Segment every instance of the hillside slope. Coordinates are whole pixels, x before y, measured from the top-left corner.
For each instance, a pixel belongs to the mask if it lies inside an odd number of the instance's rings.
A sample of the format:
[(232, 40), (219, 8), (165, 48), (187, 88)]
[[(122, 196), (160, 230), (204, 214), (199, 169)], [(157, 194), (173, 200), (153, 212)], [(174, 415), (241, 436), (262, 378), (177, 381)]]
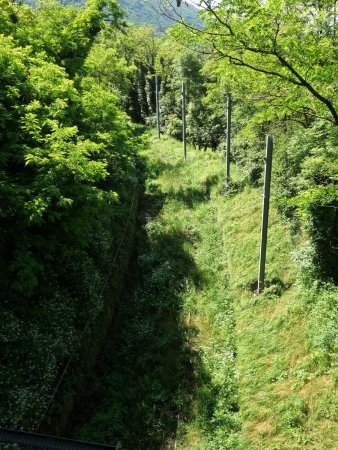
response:
[[(176, 23), (165, 15), (160, 5), (162, 3), (158, 0), (119, 0), (119, 2), (128, 15), (128, 19), (133, 23), (138, 24), (145, 24), (152, 25), (158, 30), (162, 31)], [(198, 10), (191, 5), (187, 5), (184, 1), (179, 10), (179, 11), (186, 20), (197, 25), (198, 21), (197, 16)]]
[[(175, 24), (175, 21), (170, 18), (172, 11), (172, 16), (175, 16), (170, 7), (164, 8), (160, 0), (118, 0), (127, 15), (127, 21), (128, 21), (136, 25), (147, 24), (152, 26), (160, 32), (164, 32), (166, 29)], [(197, 16), (198, 10), (191, 4), (183, 2), (180, 8), (177, 10), (188, 22), (198, 26), (200, 22)], [(67, 4), (81, 4), (85, 3), (85, 0), (57, 0), (62, 3)], [(27, 4), (32, 5), (36, 4), (36, 0), (24, 0)], [(165, 10), (169, 11), (169, 15), (166, 15)], [(174, 6), (177, 2), (173, 0)]]
[[(105, 352), (92, 383), (96, 388), (87, 401), (93, 414), (84, 418), (75, 435), (83, 439), (109, 443), (110, 436), (119, 436), (126, 447), (147, 450), (163, 449), (200, 450), (333, 450), (337, 431), (336, 424), (335, 370), (333, 362), (335, 308), (337, 303), (337, 288), (326, 286), (307, 289), (299, 283), (298, 269), (292, 257), (294, 249), (299, 245), (298, 238), (291, 239), (287, 226), (272, 207), (267, 262), (267, 288), (264, 294), (255, 297), (252, 289), (257, 273), (261, 211), (261, 188), (244, 187), (225, 196), (223, 155), (217, 152), (202, 152), (188, 148), (188, 161), (183, 163), (181, 144), (165, 136), (159, 141), (152, 135), (152, 146), (144, 154), (147, 169), (146, 192), (142, 201), (137, 256), (132, 272), (135, 279), (121, 311), (118, 334), (114, 330)], [(241, 187), (241, 175), (234, 166), (231, 173), (236, 185)], [(119, 349), (113, 357), (110, 349), (118, 337)]]

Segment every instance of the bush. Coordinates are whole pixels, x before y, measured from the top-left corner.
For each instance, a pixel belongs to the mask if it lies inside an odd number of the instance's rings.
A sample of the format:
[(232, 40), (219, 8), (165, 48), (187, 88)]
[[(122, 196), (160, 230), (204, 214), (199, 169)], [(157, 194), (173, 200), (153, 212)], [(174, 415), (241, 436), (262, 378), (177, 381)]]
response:
[(309, 129), (300, 131), (283, 144), (288, 148), (280, 156), (279, 192), (279, 196), (284, 198), (283, 205), (286, 212), (293, 208), (302, 220), (309, 234), (314, 247), (313, 262), (320, 272), (322, 278), (338, 282), (338, 273), (337, 269), (338, 261), (338, 191), (337, 187), (338, 173), (338, 133), (336, 129), (328, 124), (318, 121)]
[[(0, 0), (2, 31), (0, 38), (0, 217), (2, 233), (0, 239), (0, 268), (2, 272), (0, 287), (1, 315), (0, 319), (1, 365), (0, 381), (2, 394), (0, 409), (3, 424), (12, 427), (23, 427), (28, 430), (35, 427), (50, 396), (50, 389), (64, 362), (76, 346), (85, 324), (93, 324), (102, 310), (107, 288), (118, 284), (127, 254), (122, 251), (111, 281), (109, 266), (116, 251), (131, 209), (130, 200), (137, 189), (137, 174), (135, 154), (138, 145), (128, 116), (120, 109), (121, 99), (116, 89), (111, 89), (112, 83), (120, 79), (126, 69), (126, 65), (118, 64), (121, 77), (115, 72), (112, 79), (99, 79), (91, 73), (93, 58), (104, 58), (104, 53), (91, 50), (103, 42), (94, 43), (95, 36), (103, 29), (106, 12), (111, 14), (111, 32), (116, 29), (119, 10), (114, 2), (91, 0), (82, 8), (63, 6), (56, 2), (44, 2), (36, 9)], [(21, 18), (13, 22), (13, 16)], [(84, 64), (88, 56), (90, 64)]]

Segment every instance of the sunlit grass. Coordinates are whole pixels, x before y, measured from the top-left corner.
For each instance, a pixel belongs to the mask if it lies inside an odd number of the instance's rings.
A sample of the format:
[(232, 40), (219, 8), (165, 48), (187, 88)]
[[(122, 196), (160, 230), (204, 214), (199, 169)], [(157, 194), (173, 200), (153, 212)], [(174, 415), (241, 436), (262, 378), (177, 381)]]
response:
[[(235, 310), (238, 354), (237, 367), (239, 374), (240, 404), (244, 435), (262, 450), (271, 449), (285, 450), (294, 449), (334, 449), (337, 430), (335, 421), (326, 419), (334, 415), (335, 392), (333, 375), (324, 378), (314, 372), (314, 351), (310, 344), (308, 333), (309, 312), (304, 303), (304, 295), (297, 283), (297, 267), (292, 257), (295, 249), (296, 238), (291, 239), (289, 229), (273, 207), (271, 207), (268, 243), (266, 277), (268, 287), (263, 295), (256, 297), (250, 288), (257, 278), (259, 247), (259, 236), (261, 213), (261, 189), (246, 189), (230, 199), (218, 198), (217, 203), (222, 218), (224, 238), (224, 251), (227, 255), (230, 287), (235, 298)], [(326, 418), (324, 414), (320, 415), (318, 411), (326, 411)]]
[(301, 287), (293, 254), (303, 237), (291, 236), (287, 225), (277, 213), (272, 201), (269, 230), (266, 275), (266, 291), (260, 296), (255, 295), (255, 284), (257, 280), (262, 200), (262, 188), (245, 187), (239, 168), (231, 166), (232, 184), (226, 189), (224, 178), (224, 156), (218, 152), (198, 151), (188, 146), (188, 158), (184, 163), (182, 144), (168, 137), (156, 138), (155, 133), (150, 133), (150, 146), (142, 154), (146, 166), (145, 201), (141, 213), (144, 231), (138, 265), (138, 287), (120, 325), (128, 345), (122, 356), (124, 365), (117, 356), (117, 367), (112, 366), (103, 386), (104, 406), (79, 437), (94, 440), (100, 429), (107, 435), (118, 432), (124, 434), (124, 443), (131, 443), (143, 450), (205, 450), (333, 450), (336, 438), (334, 372), (330, 357), (323, 350), (322, 341), (331, 348), (332, 328), (318, 334), (322, 347), (316, 350), (309, 330), (321, 328), (322, 317), (330, 318), (331, 310), (322, 311), (334, 298), (336, 291), (323, 289), (317, 293)]
[[(212, 321), (220, 307), (219, 290), (214, 298), (212, 285), (218, 283), (223, 276), (226, 290), (223, 295), (229, 295), (230, 290), (235, 309), (238, 382), (243, 435), (258, 448), (263, 450), (320, 449), (331, 450), (334, 446), (337, 429), (334, 420), (326, 418), (334, 412), (334, 381), (332, 376), (323, 376), (314, 374), (313, 356), (307, 332), (308, 311), (305, 307), (297, 282), (297, 267), (292, 254), (303, 238), (291, 237), (288, 226), (272, 206), (270, 214), (266, 276), (268, 286), (264, 295), (256, 297), (252, 290), (257, 277), (258, 267), (262, 197), (262, 189), (245, 187), (236, 194), (224, 195), (224, 160), (221, 154), (188, 150), (188, 161), (184, 164), (180, 150), (180, 144), (166, 137), (162, 142), (154, 141), (158, 156), (171, 166), (164, 172), (159, 180), (162, 190), (177, 193), (185, 189), (204, 186), (207, 180), (216, 179), (209, 192), (210, 199), (207, 204), (195, 205), (190, 215), (178, 207), (173, 213), (176, 221), (187, 220), (200, 240), (194, 250), (194, 257), (205, 278), (206, 286), (201, 290), (196, 290), (186, 297), (187, 304), (191, 305), (190, 320), (199, 332), (191, 341), (192, 345), (210, 350), (210, 343), (218, 339), (222, 342), (222, 325), (214, 330)], [(198, 426), (196, 422), (185, 425), (186, 433), (182, 439), (182, 449), (198, 448)], [(235, 167), (231, 167), (234, 184), (240, 185), (242, 173)], [(222, 233), (215, 236), (211, 221), (215, 221)], [(216, 264), (221, 264), (225, 270), (221, 276)], [(228, 339), (229, 330), (225, 324), (224, 329)]]

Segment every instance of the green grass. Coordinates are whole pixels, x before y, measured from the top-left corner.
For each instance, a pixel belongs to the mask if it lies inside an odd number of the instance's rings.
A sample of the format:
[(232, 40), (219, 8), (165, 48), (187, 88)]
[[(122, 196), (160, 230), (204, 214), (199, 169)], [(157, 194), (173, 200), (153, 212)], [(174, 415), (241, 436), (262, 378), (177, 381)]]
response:
[(192, 391), (189, 399), (190, 415), (181, 417), (175, 439), (177, 449), (195, 448), (234, 448), (239, 428), (238, 413), (238, 400), (234, 358), (235, 351), (234, 336), (234, 320), (232, 302), (228, 292), (228, 281), (225, 255), (222, 250), (223, 244), (218, 212), (211, 198), (215, 190), (221, 189), (222, 181), (223, 159), (219, 154), (208, 152), (203, 153), (189, 149), (187, 163), (183, 162), (176, 142), (165, 139), (160, 144), (156, 143), (157, 157), (169, 164), (169, 168), (161, 174), (157, 181), (160, 190), (171, 196), (164, 211), (166, 222), (176, 224), (193, 237), (193, 244), (188, 250), (197, 267), (199, 278), (194, 284), (187, 285), (181, 292), (182, 308), (181, 320), (185, 325), (186, 342), (191, 351), (191, 370), (189, 386)]
[(130, 291), (121, 307), (118, 336), (113, 333), (98, 368), (101, 379), (95, 379), (96, 388), (92, 397), (96, 396), (93, 414), (76, 433), (81, 438), (109, 443), (117, 435), (129, 449), (226, 450), (330, 450), (334, 449), (336, 432), (335, 411), (337, 406), (334, 383), (334, 306), (337, 299), (337, 288), (325, 286), (305, 290), (298, 281), (298, 269), (292, 257), (294, 250), (301, 245), (303, 238), (291, 238), (287, 226), (271, 207), (267, 264), (267, 287), (264, 295), (254, 296), (253, 289), (257, 276), (261, 210), (261, 190), (242, 186), (241, 174), (232, 166), (233, 188), (226, 194), (224, 182), (224, 159), (219, 153), (196, 151), (188, 147), (188, 161), (183, 162), (181, 144), (164, 136), (160, 141), (151, 133), (150, 148), (142, 154), (146, 167), (145, 195), (141, 203), (140, 230)]
[(327, 360), (328, 353), (324, 349), (314, 345), (310, 329), (319, 335), (327, 335), (324, 323), (314, 319), (313, 309), (316, 302), (321, 313), (330, 305), (332, 326), (337, 330), (337, 322), (332, 319), (337, 302), (338, 294), (337, 288), (307, 289), (298, 282), (298, 269), (293, 257), (295, 249), (301, 246), (302, 237), (291, 237), (287, 226), (272, 206), (270, 216), (267, 259), (267, 288), (262, 296), (255, 297), (251, 289), (257, 277), (261, 207), (261, 190), (247, 188), (231, 198), (217, 197), (216, 202), (222, 219), (224, 251), (227, 255), (228, 263), (229, 286), (234, 299), (238, 354), (236, 363), (239, 374), (239, 400), (244, 437), (262, 450), (329, 449), (335, 448), (337, 432), (336, 414), (338, 405), (335, 387), (336, 370), (333, 357)]

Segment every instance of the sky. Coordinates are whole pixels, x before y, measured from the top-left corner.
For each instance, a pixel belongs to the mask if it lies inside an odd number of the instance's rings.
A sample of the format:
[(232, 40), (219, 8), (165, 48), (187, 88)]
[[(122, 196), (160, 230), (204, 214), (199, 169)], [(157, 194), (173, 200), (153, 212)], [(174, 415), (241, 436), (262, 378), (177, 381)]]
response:
[(198, 7), (198, 3), (197, 0), (183, 0), (185, 1), (189, 4), (191, 4), (196, 7)]
[[(199, 0), (182, 0), (189, 4), (193, 5), (197, 8), (199, 9), (200, 8), (199, 4)], [(218, 4), (219, 2), (219, 0), (218, 1), (214, 0), (213, 4)]]

